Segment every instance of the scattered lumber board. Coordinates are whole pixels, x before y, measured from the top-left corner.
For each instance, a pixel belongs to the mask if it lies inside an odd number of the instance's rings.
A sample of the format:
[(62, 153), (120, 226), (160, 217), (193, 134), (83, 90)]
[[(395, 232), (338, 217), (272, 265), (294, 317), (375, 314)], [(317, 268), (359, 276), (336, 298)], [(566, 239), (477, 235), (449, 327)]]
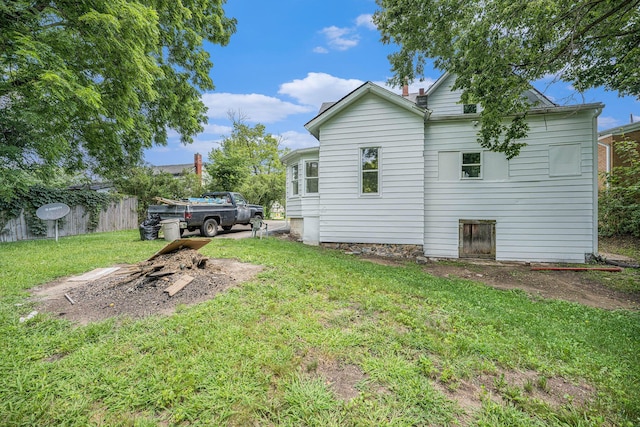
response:
[(177, 270), (162, 270), (147, 274), (147, 277), (154, 278), (166, 276), (174, 274), (178, 272)]
[(194, 280), (194, 277), (187, 275), (181, 275), (176, 282), (164, 290), (164, 292), (168, 293), (169, 297), (171, 297), (181, 290), (186, 286), (192, 281)]
[(530, 271), (596, 271), (615, 272), (619, 272), (623, 270), (622, 268), (618, 267), (531, 267)]

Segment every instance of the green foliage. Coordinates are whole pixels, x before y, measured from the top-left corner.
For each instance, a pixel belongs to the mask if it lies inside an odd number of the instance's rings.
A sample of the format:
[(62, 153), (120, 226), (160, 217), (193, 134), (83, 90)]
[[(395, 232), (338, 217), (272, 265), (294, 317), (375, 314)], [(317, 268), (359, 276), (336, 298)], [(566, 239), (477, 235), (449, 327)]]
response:
[(156, 144), (166, 145), (168, 129), (176, 130), (184, 143), (190, 143), (206, 121), (206, 108), (201, 100), (200, 91), (214, 89), (209, 74), (212, 64), (204, 47), (205, 42), (225, 45), (235, 30), (236, 21), (225, 16), (223, 9), (224, 0), (147, 1), (143, 0), (97, 0), (89, 2), (58, 2), (16, 0), (0, 3), (0, 142), (0, 175), (6, 175), (8, 170), (39, 171), (46, 174), (47, 169), (60, 167), (66, 170), (83, 170), (88, 166), (104, 177), (111, 178), (139, 163), (144, 149)]
[(0, 229), (4, 228), (8, 220), (19, 217), (23, 213), (30, 233), (37, 236), (46, 236), (47, 226), (45, 221), (39, 219), (36, 215), (36, 211), (40, 206), (51, 203), (64, 203), (71, 207), (82, 206), (89, 215), (88, 231), (94, 231), (99, 224), (100, 212), (105, 209), (112, 200), (112, 196), (105, 193), (99, 193), (89, 190), (72, 190), (64, 188), (54, 188), (35, 185), (25, 190), (19, 189), (12, 199), (0, 199)]
[(280, 141), (275, 137), (267, 133), (264, 125), (258, 124), (252, 127), (247, 124), (242, 117), (237, 118), (230, 114), (233, 124), (233, 130), (230, 136), (225, 138), (219, 147), (212, 150), (209, 154), (209, 164), (205, 166), (212, 180), (210, 186), (213, 191), (239, 191), (252, 203), (263, 205), (265, 209), (265, 214), (269, 217), (271, 205), (276, 201), (283, 205), (285, 194), (285, 167), (280, 163), (280, 156), (286, 153), (280, 147)]
[(622, 161), (622, 165), (613, 167), (610, 173), (604, 173), (606, 187), (601, 191), (599, 199), (599, 232), (603, 235), (607, 236), (628, 234), (640, 238), (640, 150), (636, 141), (615, 141), (613, 148)]
[(173, 199), (179, 199), (191, 197), (199, 197), (203, 191), (199, 178), (195, 173), (185, 172), (179, 177), (175, 177), (171, 174), (162, 172), (161, 173), (155, 172), (151, 167), (137, 167), (132, 169), (127, 173), (114, 181), (114, 184), (119, 193), (135, 196), (138, 198), (138, 217), (141, 222), (144, 219), (149, 205), (158, 203), (153, 199), (156, 197), (161, 197)]
[(477, 103), (482, 105), (479, 141), (482, 146), (505, 154), (509, 159), (519, 153), (523, 142), (518, 142), (528, 131), (523, 115), (531, 105), (521, 94), (530, 88), (529, 83), (551, 74), (561, 80), (571, 82), (578, 91), (601, 86), (624, 95), (640, 96), (640, 80), (637, 71), (640, 53), (635, 47), (640, 26), (640, 9), (637, 2), (576, 0), (516, 1), (506, 0), (476, 1), (440, 0), (376, 0), (381, 9), (374, 15), (374, 21), (382, 32), (382, 42), (399, 45), (399, 51), (389, 56), (395, 76), (391, 81), (397, 85), (422, 77), (427, 60), (432, 59), (436, 68), (453, 73), (457, 78), (454, 88), (463, 89), (462, 101), (466, 104)]

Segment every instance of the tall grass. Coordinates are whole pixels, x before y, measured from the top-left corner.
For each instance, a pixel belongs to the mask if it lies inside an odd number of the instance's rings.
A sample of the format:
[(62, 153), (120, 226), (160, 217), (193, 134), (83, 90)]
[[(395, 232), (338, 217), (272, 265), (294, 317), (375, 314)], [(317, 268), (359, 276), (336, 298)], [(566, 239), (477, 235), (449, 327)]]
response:
[[(93, 268), (140, 261), (157, 251), (165, 242), (141, 242), (135, 232), (117, 232), (44, 241), (0, 244), (0, 425), (281, 425), (285, 426), (404, 425), (640, 425), (640, 316), (636, 312), (600, 310), (566, 302), (534, 299), (518, 291), (500, 291), (468, 281), (434, 278), (412, 264), (399, 267), (377, 265), (337, 252), (271, 238), (235, 241), (216, 239), (200, 250), (204, 255), (256, 263), (267, 267), (258, 277), (204, 303), (182, 308), (171, 317), (152, 317), (140, 320), (115, 319), (80, 327), (42, 313), (24, 324), (17, 319), (32, 310), (24, 290), (60, 276), (82, 273)], [(496, 401), (487, 392), (478, 408), (465, 408), (451, 396), (480, 376), (527, 370), (539, 373), (540, 379), (562, 377), (571, 382), (588, 384), (595, 390), (586, 406), (568, 404), (557, 406), (523, 397), (527, 390), (512, 390)], [(341, 399), (331, 381), (315, 373), (322, 364), (356, 367), (362, 375), (355, 386), (359, 396), (350, 400)]]

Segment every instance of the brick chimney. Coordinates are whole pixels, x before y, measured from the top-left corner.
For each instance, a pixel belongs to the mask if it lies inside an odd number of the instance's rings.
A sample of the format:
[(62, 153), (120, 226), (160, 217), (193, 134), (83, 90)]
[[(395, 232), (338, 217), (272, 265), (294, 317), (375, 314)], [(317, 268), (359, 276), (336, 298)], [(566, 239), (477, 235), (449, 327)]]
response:
[(201, 182), (202, 182), (202, 169), (203, 165), (202, 161), (202, 157), (200, 153), (196, 153), (194, 156), (194, 162), (195, 172), (198, 177), (199, 177)]
[(408, 97), (409, 95), (409, 86), (406, 84), (404, 84), (402, 90), (402, 96), (404, 97)]

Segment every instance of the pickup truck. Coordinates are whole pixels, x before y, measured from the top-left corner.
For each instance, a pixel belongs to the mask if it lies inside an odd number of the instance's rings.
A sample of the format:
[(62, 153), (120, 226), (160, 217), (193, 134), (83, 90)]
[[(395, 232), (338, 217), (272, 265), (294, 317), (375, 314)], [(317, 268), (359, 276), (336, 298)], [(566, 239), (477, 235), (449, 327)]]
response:
[(186, 230), (193, 231), (199, 229), (202, 236), (207, 237), (213, 237), (217, 234), (219, 225), (225, 230), (229, 230), (235, 225), (240, 224), (245, 225), (250, 224), (251, 219), (256, 218), (262, 219), (264, 215), (263, 206), (248, 204), (240, 193), (232, 192), (214, 192), (205, 194), (200, 198), (193, 198), (178, 200), (155, 198), (163, 204), (148, 206), (148, 216), (159, 216), (160, 220), (173, 219), (179, 219), (180, 235)]

